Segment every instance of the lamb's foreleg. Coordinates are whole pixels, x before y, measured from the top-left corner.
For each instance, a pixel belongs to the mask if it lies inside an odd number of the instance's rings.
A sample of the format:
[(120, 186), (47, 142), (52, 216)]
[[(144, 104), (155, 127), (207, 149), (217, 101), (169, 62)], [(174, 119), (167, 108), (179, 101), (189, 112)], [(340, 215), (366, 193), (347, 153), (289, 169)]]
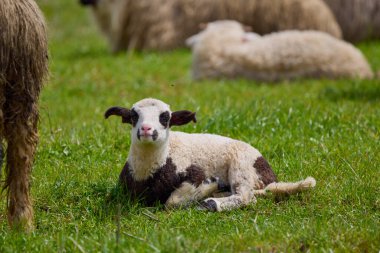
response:
[(175, 190), (168, 199), (164, 205), (168, 208), (173, 208), (182, 206), (186, 206), (197, 201), (199, 201), (211, 195), (219, 189), (219, 185), (216, 180), (212, 181), (207, 180), (201, 184), (197, 187), (189, 182), (183, 182), (180, 187)]
[(250, 203), (256, 203), (256, 200), (253, 188), (248, 184), (241, 184), (234, 187), (233, 191), (231, 196), (218, 198), (208, 198), (202, 202), (202, 207), (210, 211), (219, 211), (230, 210), (242, 207), (247, 205)]

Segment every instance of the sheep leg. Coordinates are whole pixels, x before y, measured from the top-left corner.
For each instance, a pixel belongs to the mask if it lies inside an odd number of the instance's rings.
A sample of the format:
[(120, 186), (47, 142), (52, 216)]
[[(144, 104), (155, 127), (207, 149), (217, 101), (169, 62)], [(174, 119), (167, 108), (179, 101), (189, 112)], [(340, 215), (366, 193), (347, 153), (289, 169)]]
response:
[(251, 184), (248, 181), (244, 182), (237, 183), (232, 182), (233, 187), (231, 187), (232, 195), (225, 197), (214, 198), (209, 198), (205, 200), (201, 203), (202, 207), (210, 211), (219, 211), (230, 210), (238, 208), (249, 204), (250, 203), (256, 203), (255, 192), (253, 189)]
[(6, 172), (6, 179), (5, 188), (7, 188), (8, 221), (12, 228), (30, 230), (32, 229), (33, 211), (29, 190), (30, 190), (30, 176), (32, 168), (32, 164), (35, 151), (38, 140), (37, 128), (38, 118), (38, 111), (36, 101), (38, 94), (37, 89), (37, 96), (26, 91), (21, 92), (17, 92), (10, 87), (5, 105), (4, 103), (5, 136), (8, 142)]
[(271, 193), (275, 195), (284, 195), (293, 194), (310, 189), (311, 188), (315, 187), (316, 183), (315, 179), (312, 177), (308, 177), (304, 180), (303, 180), (296, 182), (274, 182), (268, 185), (262, 190), (255, 190), (254, 193), (257, 196), (265, 196), (269, 193)]
[(248, 204), (251, 202), (256, 202), (255, 196), (268, 196), (269, 192), (277, 196), (292, 194), (307, 190), (314, 187), (316, 183), (315, 178), (309, 177), (303, 180), (296, 182), (274, 182), (266, 186), (264, 189), (256, 190), (251, 189), (248, 185), (244, 187), (239, 186), (239, 184), (234, 184), (236, 185), (232, 195), (227, 197), (215, 198), (209, 198), (203, 201), (202, 204), (203, 207), (211, 211), (218, 211), (229, 210), (243, 206)]
[(205, 181), (197, 187), (190, 183), (186, 182), (182, 183), (180, 187), (173, 192), (164, 205), (168, 208), (173, 208), (182, 206), (186, 206), (190, 204), (203, 199), (204, 198), (209, 196), (215, 192), (218, 191), (219, 187), (218, 182), (214, 181), (214, 182)]

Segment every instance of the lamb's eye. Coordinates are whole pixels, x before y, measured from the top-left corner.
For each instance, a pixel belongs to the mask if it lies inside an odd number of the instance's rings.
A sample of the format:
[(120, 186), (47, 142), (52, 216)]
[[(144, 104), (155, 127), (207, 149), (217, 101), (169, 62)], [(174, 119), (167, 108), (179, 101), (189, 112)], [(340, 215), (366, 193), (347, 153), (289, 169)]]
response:
[(131, 120), (133, 125), (137, 125), (136, 124), (139, 118), (139, 116), (135, 110), (133, 108), (131, 111)]
[(165, 127), (167, 127), (170, 119), (170, 113), (168, 111), (164, 111), (166, 112), (161, 113), (159, 117), (159, 120), (161, 124)]

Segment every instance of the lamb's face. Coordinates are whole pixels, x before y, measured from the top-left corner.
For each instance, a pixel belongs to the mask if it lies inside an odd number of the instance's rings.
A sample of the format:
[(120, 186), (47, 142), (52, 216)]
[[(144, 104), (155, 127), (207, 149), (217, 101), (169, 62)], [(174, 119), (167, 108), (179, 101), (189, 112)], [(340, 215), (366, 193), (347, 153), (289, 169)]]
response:
[(131, 119), (133, 127), (131, 133), (132, 143), (139, 143), (143, 144), (154, 143), (159, 144), (166, 141), (169, 135), (169, 125), (171, 116), (171, 112), (169, 106), (161, 101), (153, 99), (144, 99), (135, 104), (131, 110)]
[(174, 125), (183, 125), (188, 123), (191, 121), (196, 122), (195, 113), (186, 110), (171, 112), (169, 105), (157, 99), (148, 98), (140, 101), (133, 105), (131, 109), (120, 107), (111, 107), (106, 111), (105, 116), (107, 118), (112, 115), (122, 116), (122, 122), (131, 124), (132, 126), (131, 136), (132, 144), (137, 145), (146, 145), (151, 144), (160, 145), (168, 140), (169, 134), (169, 128)]

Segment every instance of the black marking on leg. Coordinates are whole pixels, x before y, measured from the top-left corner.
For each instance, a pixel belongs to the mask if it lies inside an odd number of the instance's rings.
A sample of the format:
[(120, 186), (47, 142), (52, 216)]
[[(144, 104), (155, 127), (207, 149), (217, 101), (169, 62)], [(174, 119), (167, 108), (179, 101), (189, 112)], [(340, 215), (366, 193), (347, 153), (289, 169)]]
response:
[(218, 191), (230, 191), (230, 186), (223, 181), (218, 177), (209, 177), (211, 178), (207, 178), (204, 182), (206, 184), (217, 183), (218, 189)]
[(206, 200), (201, 202), (201, 206), (207, 210), (210, 211), (216, 212), (217, 210), (217, 203), (213, 200), (212, 199), (208, 200), (206, 202)]

